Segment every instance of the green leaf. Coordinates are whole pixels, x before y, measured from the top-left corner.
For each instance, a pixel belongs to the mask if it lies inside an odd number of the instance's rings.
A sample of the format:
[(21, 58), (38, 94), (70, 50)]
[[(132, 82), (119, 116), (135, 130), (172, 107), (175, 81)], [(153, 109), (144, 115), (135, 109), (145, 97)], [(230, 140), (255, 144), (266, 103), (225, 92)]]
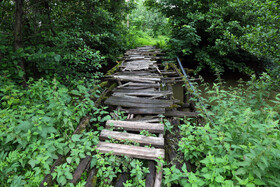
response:
[(210, 180), (212, 177), (209, 173), (201, 175), (205, 178)]
[(80, 139), (82, 135), (74, 134), (72, 137), (72, 141), (76, 142), (81, 140)]
[(76, 164), (79, 164), (80, 162), (80, 158), (76, 157), (78, 158), (75, 158)]
[(244, 168), (240, 168), (236, 171), (235, 175), (244, 175), (246, 172)]
[(59, 55), (55, 55), (54, 58), (56, 62), (59, 62), (61, 58), (61, 56)]
[(28, 163), (32, 166), (30, 167), (34, 168), (37, 162), (36, 160), (30, 159), (32, 160), (28, 160), (30, 161)]
[(95, 165), (96, 167), (97, 160), (96, 156), (93, 156), (91, 161), (91, 165), (90, 165), (92, 169)]
[(59, 184), (64, 185), (65, 185), (67, 181), (65, 177), (64, 176), (60, 176), (57, 180)]
[(80, 96), (81, 96), (80, 92), (77, 90), (71, 90), (70, 94), (71, 93), (75, 95)]
[(224, 179), (220, 174), (219, 176), (215, 178), (215, 181), (219, 183), (223, 183)]
[(73, 177), (71, 173), (67, 172), (65, 174), (66, 178), (70, 180), (74, 178)]
[(72, 149), (75, 147), (75, 143), (71, 142), (69, 145), (69, 148)]
[(66, 161), (68, 161), (66, 162), (70, 164), (72, 160), (72, 157), (67, 157)]

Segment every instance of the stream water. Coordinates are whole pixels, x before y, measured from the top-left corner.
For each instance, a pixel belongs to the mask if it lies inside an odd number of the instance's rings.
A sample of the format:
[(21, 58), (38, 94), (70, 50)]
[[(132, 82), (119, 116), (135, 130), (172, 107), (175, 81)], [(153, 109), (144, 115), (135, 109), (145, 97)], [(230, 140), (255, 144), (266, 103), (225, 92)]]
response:
[[(246, 82), (250, 80), (250, 77), (243, 74), (238, 73), (228, 72), (221, 77), (224, 82), (224, 85), (223, 89), (228, 91), (230, 87), (235, 88), (236, 88), (241, 85), (240, 84), (240, 80), (244, 81), (241, 83), (243, 88), (247, 88)], [(212, 73), (205, 73), (205, 72), (200, 74), (202, 77), (204, 81), (203, 82), (199, 81), (197, 81), (197, 89), (199, 89), (201, 93), (201, 97), (206, 98), (207, 100), (208, 96), (204, 90), (207, 87), (205, 83), (207, 83), (208, 86), (212, 87), (214, 83), (217, 83), (216, 77), (212, 75), (210, 74)], [(174, 98), (179, 100), (185, 103), (186, 101), (183, 99), (185, 98), (184, 94), (184, 89), (183, 87), (184, 83), (177, 83), (173, 85), (173, 92)], [(274, 105), (271, 101), (271, 99), (275, 99), (275, 96), (280, 93), (278, 92), (280, 91), (271, 91), (271, 93), (267, 96), (269, 97), (264, 98), (269, 104)], [(191, 77), (193, 76), (192, 74)], [(197, 77), (199, 76), (194, 76)]]

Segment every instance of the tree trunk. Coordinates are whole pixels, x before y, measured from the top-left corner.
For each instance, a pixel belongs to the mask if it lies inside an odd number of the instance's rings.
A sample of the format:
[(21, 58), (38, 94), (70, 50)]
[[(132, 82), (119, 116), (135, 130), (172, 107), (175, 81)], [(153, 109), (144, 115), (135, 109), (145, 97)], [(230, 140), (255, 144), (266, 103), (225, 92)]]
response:
[[(22, 26), (23, 8), (24, 0), (15, 0), (15, 20), (14, 37), (14, 50), (16, 51), (20, 48), (22, 47)], [(25, 75), (25, 67), (24, 62), (21, 58), (18, 63), (18, 64), (23, 72), (24, 72), (23, 76), (22, 74), (23, 84), (26, 88), (27, 86)]]

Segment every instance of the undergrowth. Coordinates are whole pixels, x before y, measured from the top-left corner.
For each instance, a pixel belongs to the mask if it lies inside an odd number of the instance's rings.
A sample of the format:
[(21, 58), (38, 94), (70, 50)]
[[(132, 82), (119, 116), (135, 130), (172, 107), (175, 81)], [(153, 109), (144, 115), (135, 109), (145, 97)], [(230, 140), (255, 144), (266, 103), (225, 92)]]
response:
[(153, 37), (146, 32), (140, 31), (142, 30), (131, 29), (129, 33), (128, 39), (130, 44), (131, 48), (133, 48), (141, 46), (156, 46), (162, 49), (166, 47), (166, 43), (168, 39), (168, 36), (162, 35), (155, 36)]
[[(184, 156), (184, 162), (190, 163), (192, 167), (192, 171), (187, 171), (186, 165), (179, 169), (174, 166), (170, 168), (165, 168), (165, 179), (164, 183), (167, 187), (173, 184), (180, 184), (183, 186), (280, 186), (280, 167), (278, 163), (280, 162), (280, 135), (279, 131), (280, 105), (280, 93), (272, 99), (269, 98), (271, 91), (275, 88), (269, 75), (263, 74), (258, 80), (254, 76), (247, 84), (246, 89), (240, 85), (238, 88), (232, 88), (228, 91), (225, 90), (221, 82), (206, 90), (209, 97), (208, 99), (200, 98), (204, 105), (199, 102), (197, 108), (205, 120), (204, 124), (198, 124), (194, 121), (188, 120), (184, 120), (184, 124), (180, 125), (182, 139), (179, 144), (179, 150)], [(211, 109), (207, 110), (204, 109), (211, 103)]]
[[(98, 143), (98, 139), (97, 132), (90, 131), (77, 135), (72, 135), (79, 123), (82, 117), (89, 113), (92, 117), (100, 115), (93, 112), (98, 111), (94, 103), (90, 98), (91, 95), (98, 97), (100, 91), (98, 90), (90, 95), (89, 92), (98, 82), (94, 80), (86, 80), (73, 81), (71, 86), (66, 87), (55, 79), (50, 81), (42, 79), (35, 81), (30, 80), (28, 89), (23, 89), (21, 86), (17, 85), (7, 77), (1, 77), (0, 82), (1, 86), (0, 91), (0, 150), (0, 184), (6, 186), (38, 186), (43, 179), (45, 175), (50, 173), (50, 168), (59, 155), (66, 155), (71, 152), (66, 163), (56, 168), (55, 172), (52, 174), (58, 184), (63, 185), (67, 183), (67, 180), (71, 179), (73, 171), (77, 166), (82, 158), (89, 154), (93, 151), (92, 147)], [(104, 120), (108, 118), (105, 113)]]

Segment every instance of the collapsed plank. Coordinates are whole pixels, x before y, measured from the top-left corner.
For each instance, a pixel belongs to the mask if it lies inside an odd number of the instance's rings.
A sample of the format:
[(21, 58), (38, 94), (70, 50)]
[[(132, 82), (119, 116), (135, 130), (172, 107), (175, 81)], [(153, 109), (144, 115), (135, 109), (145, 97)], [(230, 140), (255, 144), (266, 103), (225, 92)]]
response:
[(103, 153), (107, 153), (112, 152), (112, 154), (120, 156), (123, 155), (131, 157), (136, 158), (151, 160), (157, 160), (160, 156), (160, 158), (164, 158), (164, 149), (157, 149), (142, 147), (128, 145), (118, 144), (103, 142), (99, 142), (96, 149)]
[(160, 147), (160, 148), (164, 147), (164, 139), (159, 137), (146, 136), (142, 135), (129, 133), (113, 131), (103, 129), (100, 134), (100, 140), (114, 139), (119, 140), (127, 140), (139, 143), (141, 145), (151, 145), (155, 147)]
[(106, 127), (108, 128), (113, 126), (115, 128), (121, 128), (128, 131), (132, 131), (139, 132), (143, 130), (146, 130), (152, 133), (163, 133), (164, 131), (164, 125), (159, 123), (149, 123), (133, 121), (120, 121), (108, 120), (106, 123)]

